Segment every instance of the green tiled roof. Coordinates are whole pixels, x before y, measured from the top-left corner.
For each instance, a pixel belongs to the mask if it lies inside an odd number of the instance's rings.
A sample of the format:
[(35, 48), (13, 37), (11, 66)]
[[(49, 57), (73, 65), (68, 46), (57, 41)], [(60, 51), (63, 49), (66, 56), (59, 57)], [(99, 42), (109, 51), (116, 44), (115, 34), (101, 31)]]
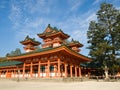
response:
[(62, 45), (61, 46), (52, 48), (53, 47), (44, 48), (36, 50), (31, 52), (25, 53), (23, 53), (19, 55), (16, 55), (12, 56), (14, 55), (8, 57), (20, 56), (27, 55), (31, 54), (36, 53), (47, 51), (57, 49), (55, 48), (59, 48), (63, 46), (67, 47), (67, 48), (73, 52), (75, 52), (75, 53), (87, 58), (90, 58), (88, 57), (83, 55), (77, 52), (76, 52), (67, 46), (67, 45), (64, 44)]
[(34, 53), (46, 51), (53, 49), (55, 48), (49, 47), (40, 49), (30, 52), (21, 54), (21, 55), (25, 55)]
[(83, 46), (79, 41), (72, 39), (71, 42), (70, 42), (67, 44), (68, 46), (72, 44), (74, 44), (78, 45), (82, 47)]
[[(56, 49), (51, 47), (47, 47), (47, 48), (41, 48), (41, 49), (34, 50), (35, 51), (27, 52), (27, 53), (23, 53), (19, 55), (11, 55), (9, 57), (12, 57), (12, 56), (22, 56), (22, 55), (28, 55), (28, 54), (38, 53), (39, 52), (47, 51), (52, 49)], [(56, 48), (57, 48), (57, 47)]]
[(61, 32), (66, 35), (69, 36), (69, 35), (64, 33), (61, 29), (59, 29), (56, 27), (51, 27), (49, 23), (47, 28), (50, 28), (52, 30), (49, 32), (44, 32), (36, 35), (41, 36), (48, 36), (56, 33)]
[(4, 62), (0, 62), (0, 67), (7, 66), (11, 66), (16, 65), (23, 64), (23, 62), (15, 61), (6, 61)]

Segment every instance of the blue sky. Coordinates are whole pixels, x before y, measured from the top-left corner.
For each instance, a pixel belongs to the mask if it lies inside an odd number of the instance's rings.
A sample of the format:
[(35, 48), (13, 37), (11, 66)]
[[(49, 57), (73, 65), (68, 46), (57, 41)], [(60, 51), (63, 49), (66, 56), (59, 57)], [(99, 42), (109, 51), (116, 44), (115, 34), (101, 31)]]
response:
[(11, 52), (11, 51), (17, 49), (15, 48), (20, 48), (24, 53), (23, 46), (18, 42), (24, 40), (27, 34), (28, 35), (33, 38), (37, 38), (35, 39), (42, 42), (43, 41), (39, 38), (38, 38), (37, 34), (43, 32), (49, 23), (51, 26), (56, 27), (63, 30), (63, 31), (71, 36), (70, 40), (72, 38), (79, 41), (80, 43), (84, 44), (84, 47), (82, 48), (80, 53), (86, 55), (87, 57), (89, 50), (86, 49), (87, 45), (88, 46), (87, 42), (87, 38), (86, 33), (88, 29), (89, 23), (92, 20), (96, 20), (96, 13), (99, 9), (101, 3), (105, 1), (112, 4), (118, 9), (120, 9), (120, 0), (0, 0), (0, 57), (2, 57), (6, 55), (6, 53)]

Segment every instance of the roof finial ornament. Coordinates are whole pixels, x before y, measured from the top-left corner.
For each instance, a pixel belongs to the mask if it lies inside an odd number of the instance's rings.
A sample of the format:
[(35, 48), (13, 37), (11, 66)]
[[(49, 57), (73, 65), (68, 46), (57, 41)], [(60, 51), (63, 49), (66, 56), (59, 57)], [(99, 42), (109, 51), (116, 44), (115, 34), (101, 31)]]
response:
[(50, 27), (50, 24), (48, 24), (48, 27)]
[(72, 38), (71, 42), (74, 42), (74, 39)]
[(30, 39), (29, 38), (29, 35), (27, 35), (25, 39), (26, 40)]

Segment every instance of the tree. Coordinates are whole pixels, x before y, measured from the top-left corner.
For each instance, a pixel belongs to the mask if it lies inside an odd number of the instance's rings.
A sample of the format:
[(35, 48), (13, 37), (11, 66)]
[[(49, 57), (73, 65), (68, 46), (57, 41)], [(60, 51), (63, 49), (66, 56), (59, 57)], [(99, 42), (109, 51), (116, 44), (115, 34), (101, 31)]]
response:
[(97, 63), (99, 68), (102, 68), (106, 66), (109, 67), (110, 71), (115, 70), (112, 68), (117, 67), (114, 65), (117, 65), (116, 58), (117, 52), (119, 52), (120, 50), (120, 26), (118, 24), (120, 21), (120, 11), (114, 8), (112, 4), (102, 3), (100, 7), (100, 10), (98, 10), (97, 15), (97, 21), (91, 21), (89, 25), (89, 28), (87, 33), (89, 46), (88, 49), (90, 49), (89, 55), (90, 55), (93, 60), (94, 64), (96, 64)]
[(120, 55), (120, 42), (119, 44), (120, 40), (120, 15), (118, 15), (117, 18), (115, 25), (117, 27), (115, 27), (117, 35), (115, 38), (116, 40), (115, 46), (117, 50), (118, 50), (117, 55)]
[(11, 56), (20, 55), (21, 54), (21, 50), (18, 48), (17, 47), (15, 51), (11, 51), (11, 52), (6, 54), (6, 56)]

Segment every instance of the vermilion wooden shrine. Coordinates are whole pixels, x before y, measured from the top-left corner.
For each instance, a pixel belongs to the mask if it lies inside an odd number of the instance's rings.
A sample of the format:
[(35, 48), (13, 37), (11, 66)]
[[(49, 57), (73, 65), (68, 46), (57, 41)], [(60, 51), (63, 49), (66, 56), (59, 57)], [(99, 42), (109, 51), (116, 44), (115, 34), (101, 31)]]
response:
[(3, 78), (15, 78), (19, 76), (21, 78), (56, 78), (65, 77), (63, 78), (70, 77), (81, 77), (81, 69), (80, 65), (81, 63), (90, 61), (91, 60), (87, 57), (80, 54), (79, 53), (80, 49), (79, 48), (83, 46), (81, 43), (72, 39), (72, 40), (68, 42), (69, 35), (65, 34), (62, 30), (57, 30), (59, 29), (51, 27), (50, 25), (50, 23), (43, 33), (37, 34), (39, 38), (43, 39), (43, 43), (39, 49), (37, 48), (41, 43), (37, 41), (33, 38), (30, 38), (28, 35), (23, 41), (19, 42), (24, 45), (24, 49), (26, 52), (19, 55), (9, 56), (6, 58), (13, 64), (9, 65), (1, 65), (0, 68), (0, 77)]

